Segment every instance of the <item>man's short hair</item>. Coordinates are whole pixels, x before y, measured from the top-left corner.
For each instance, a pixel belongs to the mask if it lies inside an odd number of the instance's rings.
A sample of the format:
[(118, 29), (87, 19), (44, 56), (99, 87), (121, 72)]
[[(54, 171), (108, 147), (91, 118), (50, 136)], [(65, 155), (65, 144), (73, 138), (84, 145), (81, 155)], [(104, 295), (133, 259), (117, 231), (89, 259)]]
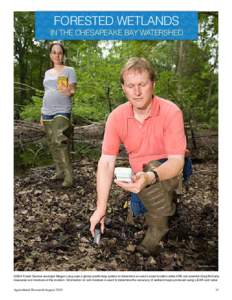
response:
[(140, 57), (131, 57), (123, 67), (120, 74), (120, 80), (121, 84), (124, 84), (124, 80), (123, 76), (126, 71), (130, 70), (134, 70), (139, 72), (146, 71), (148, 72), (149, 76), (151, 81), (155, 81), (155, 73), (154, 69), (152, 65), (147, 59)]

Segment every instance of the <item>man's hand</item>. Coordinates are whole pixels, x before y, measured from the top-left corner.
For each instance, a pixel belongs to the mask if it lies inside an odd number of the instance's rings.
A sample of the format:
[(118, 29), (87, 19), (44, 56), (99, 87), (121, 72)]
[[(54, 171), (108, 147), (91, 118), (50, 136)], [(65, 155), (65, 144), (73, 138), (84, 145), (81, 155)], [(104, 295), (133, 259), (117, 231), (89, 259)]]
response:
[(100, 223), (101, 231), (102, 234), (104, 231), (104, 219), (105, 213), (100, 212), (97, 208), (94, 213), (92, 215), (90, 219), (90, 230), (93, 237), (94, 237), (94, 233), (96, 225), (99, 223)]
[(132, 182), (130, 183), (125, 182), (117, 180), (114, 180), (115, 183), (120, 187), (127, 191), (135, 193), (138, 193), (144, 188), (148, 185), (152, 183), (154, 179), (154, 174), (151, 172), (139, 172), (132, 177)]

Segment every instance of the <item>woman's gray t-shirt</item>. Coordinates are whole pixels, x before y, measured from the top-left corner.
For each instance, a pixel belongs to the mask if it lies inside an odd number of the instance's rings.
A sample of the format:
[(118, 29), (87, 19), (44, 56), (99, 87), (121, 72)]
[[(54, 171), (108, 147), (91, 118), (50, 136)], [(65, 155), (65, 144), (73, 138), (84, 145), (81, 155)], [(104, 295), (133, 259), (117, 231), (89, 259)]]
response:
[(58, 113), (70, 113), (71, 111), (71, 97), (63, 95), (58, 89), (57, 81), (59, 76), (65, 76), (68, 80), (68, 84), (72, 84), (76, 83), (76, 75), (74, 70), (72, 67), (64, 66), (63, 70), (62, 70), (57, 74), (53, 74), (52, 69), (46, 70), (45, 75), (43, 83), (45, 91), (43, 98), (43, 103), (41, 113), (47, 115), (52, 115)]

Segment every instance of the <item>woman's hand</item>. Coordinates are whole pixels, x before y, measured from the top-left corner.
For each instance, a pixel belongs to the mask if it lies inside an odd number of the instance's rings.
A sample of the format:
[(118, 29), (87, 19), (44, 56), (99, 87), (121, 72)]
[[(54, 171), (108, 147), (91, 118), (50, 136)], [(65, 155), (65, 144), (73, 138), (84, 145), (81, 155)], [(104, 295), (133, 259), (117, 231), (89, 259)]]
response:
[(73, 85), (70, 85), (66, 86), (65, 84), (61, 84), (60, 89), (59, 87), (59, 92), (66, 96), (70, 97), (74, 95), (75, 91), (75, 89)]

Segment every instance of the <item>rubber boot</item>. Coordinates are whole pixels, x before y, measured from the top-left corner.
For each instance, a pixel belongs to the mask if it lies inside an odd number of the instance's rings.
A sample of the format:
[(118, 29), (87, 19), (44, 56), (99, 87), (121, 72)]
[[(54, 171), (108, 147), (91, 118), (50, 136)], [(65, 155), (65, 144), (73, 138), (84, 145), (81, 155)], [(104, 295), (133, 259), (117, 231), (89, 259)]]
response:
[[(175, 205), (173, 202), (173, 191), (177, 188), (179, 181), (179, 176), (174, 177), (174, 178), (153, 184), (143, 189), (138, 195), (148, 212), (146, 213), (145, 217), (148, 228), (144, 238), (141, 244), (137, 248), (138, 251), (143, 252), (143, 251), (152, 254), (157, 254), (159, 243), (164, 236), (168, 231), (168, 216), (175, 214)], [(144, 167), (144, 171), (148, 171), (160, 165), (160, 162), (152, 161)]]
[(53, 144), (56, 149), (57, 157), (59, 161), (59, 165), (61, 168), (64, 175), (64, 180), (62, 184), (63, 187), (69, 187), (73, 185), (72, 170), (70, 156), (69, 152), (70, 138), (71, 133), (72, 129), (71, 128), (71, 124), (70, 120), (62, 116), (58, 116), (53, 119)]
[(147, 230), (144, 238), (140, 245), (136, 249), (144, 254), (148, 254), (149, 255), (151, 254), (156, 255), (158, 254), (160, 249), (159, 244), (159, 243), (168, 231), (168, 217), (153, 218), (149, 215), (145, 217), (148, 228)]
[(73, 179), (72, 172), (71, 163), (69, 155), (68, 147), (62, 147), (64, 148), (60, 149), (60, 157), (63, 169), (64, 175), (64, 180), (62, 184), (63, 187), (71, 187), (73, 183)]
[(51, 178), (52, 180), (63, 179), (64, 177), (64, 175), (60, 161), (60, 159), (57, 153), (56, 145), (54, 145), (53, 138), (53, 121), (51, 120), (48, 121), (44, 120), (44, 126), (47, 139), (47, 142), (49, 150), (52, 156), (53, 161), (55, 165), (56, 171), (55, 176), (54, 174)]
[(61, 162), (60, 163), (59, 153), (58, 155), (57, 150), (54, 149), (53, 160), (55, 164), (56, 172), (51, 178), (51, 180), (55, 180), (64, 179), (64, 174)]

